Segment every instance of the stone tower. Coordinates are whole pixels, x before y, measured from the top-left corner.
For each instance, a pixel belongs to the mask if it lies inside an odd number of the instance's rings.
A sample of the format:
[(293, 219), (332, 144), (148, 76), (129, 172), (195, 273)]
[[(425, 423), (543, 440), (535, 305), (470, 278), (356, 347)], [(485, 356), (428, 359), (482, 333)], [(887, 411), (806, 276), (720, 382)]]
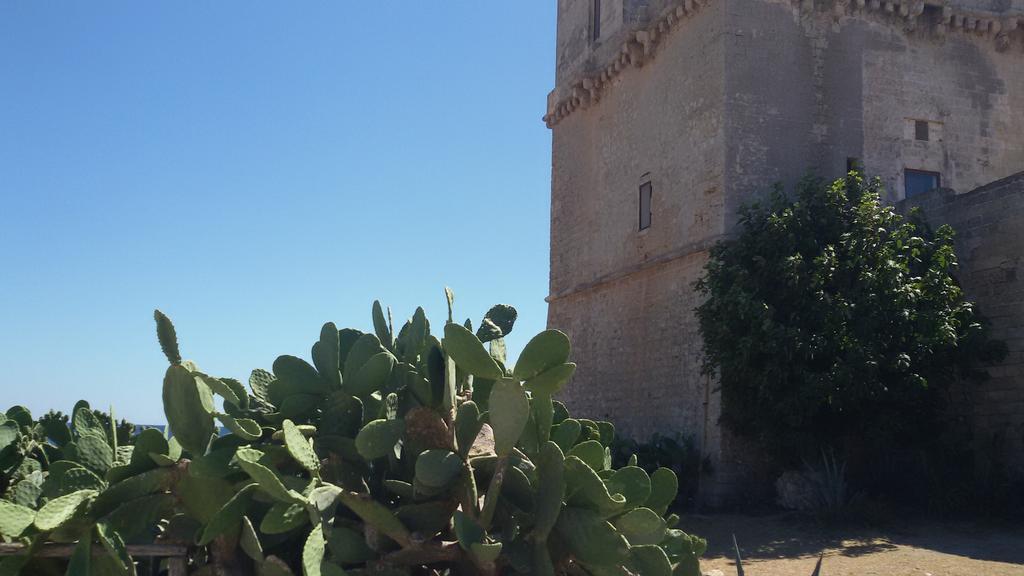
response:
[[(655, 431), (679, 431), (695, 436), (713, 462), (716, 475), (700, 489), (706, 501), (722, 502), (738, 491), (752, 458), (718, 423), (720, 405), (714, 382), (701, 374), (701, 345), (693, 309), (700, 303), (691, 285), (701, 275), (709, 247), (732, 232), (737, 208), (778, 181), (789, 186), (810, 170), (828, 177), (840, 176), (855, 164), (886, 181), (892, 203), (939, 187), (965, 192), (1024, 170), (1024, 0), (558, 0), (556, 87), (549, 96), (545, 120), (553, 134), (549, 325), (567, 331), (573, 342), (578, 373), (563, 395), (568, 406), (610, 420), (630, 436), (645, 437)], [(1008, 385), (1016, 407), (1007, 424), (1024, 465), (1024, 289), (1016, 285), (1020, 311), (1010, 311), (1011, 359), (1022, 363)], [(1014, 251), (1019, 261), (1024, 241), (1018, 232)]]

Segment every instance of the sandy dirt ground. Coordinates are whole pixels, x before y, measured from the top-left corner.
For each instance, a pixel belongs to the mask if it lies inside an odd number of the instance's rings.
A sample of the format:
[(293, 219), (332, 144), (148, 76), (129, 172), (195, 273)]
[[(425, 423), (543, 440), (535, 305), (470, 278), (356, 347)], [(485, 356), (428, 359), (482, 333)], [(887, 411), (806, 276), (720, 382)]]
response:
[(732, 534), (736, 536), (744, 560), (745, 576), (810, 576), (819, 555), (824, 554), (822, 576), (1024, 576), (1024, 525), (910, 521), (900, 522), (898, 527), (880, 529), (864, 528), (827, 528), (790, 515), (750, 516), (718, 514), (706, 516), (696, 515), (685, 516), (680, 528), (709, 539), (709, 548), (702, 562), (702, 571), (721, 570), (725, 576), (735, 576), (736, 572), (732, 549)]

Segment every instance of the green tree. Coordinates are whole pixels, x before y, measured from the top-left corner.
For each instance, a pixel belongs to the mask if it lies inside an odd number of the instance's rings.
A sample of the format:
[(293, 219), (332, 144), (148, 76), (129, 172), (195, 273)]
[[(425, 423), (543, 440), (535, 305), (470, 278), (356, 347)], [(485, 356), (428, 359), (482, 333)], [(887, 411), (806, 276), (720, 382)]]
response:
[(881, 183), (852, 175), (829, 184), (819, 179), (804, 179), (791, 200), (777, 188), (765, 202), (741, 209), (738, 237), (713, 247), (705, 276), (696, 286), (707, 298), (697, 311), (705, 349), (705, 371), (721, 378), (724, 423), (741, 434), (757, 438), (786, 463), (794, 463), (827, 445), (842, 449), (884, 449), (895, 445), (920, 447), (940, 434), (952, 384), (987, 378), (983, 365), (1005, 356), (1005, 346), (988, 338), (987, 324), (964, 295), (954, 276), (957, 261), (953, 246), (954, 231), (946, 225), (933, 231), (917, 212), (905, 217), (880, 202)]

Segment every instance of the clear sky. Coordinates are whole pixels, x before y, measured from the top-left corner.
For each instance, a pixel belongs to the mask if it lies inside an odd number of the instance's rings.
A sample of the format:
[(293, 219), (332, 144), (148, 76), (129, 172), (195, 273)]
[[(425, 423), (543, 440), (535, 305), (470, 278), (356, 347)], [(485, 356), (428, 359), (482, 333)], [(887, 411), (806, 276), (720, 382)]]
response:
[(555, 1), (492, 2), (475, 0), (389, 1), (48, 2), (9, 0), (0, 7), (0, 405), (26, 404), (36, 415), (52, 407), (67, 412), (79, 397), (140, 423), (163, 423), (160, 389), (165, 363), (155, 338), (152, 310), (159, 307), (176, 322), (183, 354), (211, 374), (246, 379), (252, 367), (269, 368), (278, 354), (306, 357), (325, 320), (369, 331), (371, 303), (378, 297), (403, 321), (421, 304), (437, 327), (445, 320), (444, 285), (455, 289), (457, 316), (478, 319), (492, 303), (512, 303), (521, 313), (509, 346), (514, 353), (545, 326), (549, 227), (550, 135), (541, 120), (553, 81)]

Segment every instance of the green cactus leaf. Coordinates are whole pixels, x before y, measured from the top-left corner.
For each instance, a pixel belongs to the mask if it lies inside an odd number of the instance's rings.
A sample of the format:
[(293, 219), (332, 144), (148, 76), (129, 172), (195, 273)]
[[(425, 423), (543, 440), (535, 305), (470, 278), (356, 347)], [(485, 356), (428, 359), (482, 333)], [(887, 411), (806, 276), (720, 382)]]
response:
[[(282, 355), (277, 358), (273, 365), (273, 372), (278, 382), (271, 390), (271, 396), (273, 400), (275, 388), (279, 387), (286, 392), (285, 396), (292, 394), (299, 394), (322, 395), (332, 391), (328, 381), (321, 377), (313, 366), (300, 358), (288, 355)], [(275, 405), (281, 406), (276, 401)]]
[(285, 398), (280, 405), (280, 414), (286, 418), (301, 419), (311, 414), (319, 405), (323, 396), (310, 394), (294, 394)]
[[(39, 422), (43, 427), (45, 435), (49, 439), (58, 447), (62, 447), (73, 440), (70, 428), (64, 422), (54, 419), (46, 419)], [(4, 445), (0, 440), (0, 448)]]
[(678, 480), (675, 473), (670, 469), (662, 467), (657, 469), (651, 476), (651, 493), (645, 504), (645, 506), (655, 511), (660, 515), (664, 515), (668, 508), (675, 499), (678, 492)]
[(302, 563), (304, 576), (321, 576), (321, 565), (324, 559), (326, 541), (324, 537), (322, 524), (317, 524), (310, 533), (307, 538), (303, 547), (302, 554)]
[(62, 475), (60, 481), (60, 494), (68, 494), (82, 490), (94, 490), (98, 492), (106, 488), (107, 484), (101, 478), (91, 471), (83, 467), (77, 467), (66, 471)]
[(166, 453), (151, 452), (148, 454), (151, 460), (159, 466), (163, 467), (175, 465), (181, 457), (182, 447), (176, 438), (172, 437), (167, 441), (168, 447)]
[(614, 425), (609, 422), (600, 421), (596, 423), (600, 434), (600, 441), (605, 447), (610, 447), (615, 438), (615, 430)]
[(395, 445), (401, 438), (404, 432), (405, 426), (404, 420), (384, 420), (380, 419), (369, 422), (358, 434), (355, 441), (357, 450), (361, 456), (367, 460), (372, 460), (384, 457), (391, 453)]
[(234, 386), (229, 384), (224, 380), (201, 373), (194, 373), (195, 376), (201, 380), (212, 392), (221, 396), (227, 402), (240, 407), (243, 397), (247, 399), (247, 395), (239, 396), (238, 392)]
[(467, 457), (471, 447), (481, 430), (484, 423), (484, 419), (477, 405), (472, 401), (467, 401), (458, 406), (455, 425), (456, 427), (456, 441), (459, 453), (463, 458)]
[(269, 392), (271, 385), (275, 380), (274, 375), (264, 369), (254, 369), (251, 373), (249, 380), (249, 386), (253, 396), (262, 402), (267, 403), (272, 403)]
[(236, 379), (232, 378), (221, 377), (219, 380), (230, 389), (239, 400), (236, 404), (237, 407), (241, 409), (249, 409), (249, 396), (243, 383)]
[(446, 325), (444, 330), (445, 336), (443, 345), (448, 355), (453, 358), (458, 366), (473, 375), (495, 380), (504, 377), (503, 372), (478, 339), (467, 329), (457, 324), (452, 323)]
[(376, 558), (377, 554), (366, 545), (366, 540), (363, 534), (345, 526), (334, 525), (327, 542), (327, 546), (333, 558), (341, 564), (360, 564)]
[(680, 530), (669, 530), (668, 535), (660, 545), (676, 563), (673, 573), (674, 576), (700, 576), (702, 573), (700, 569), (699, 559), (706, 549), (706, 541), (698, 537), (689, 535)]
[(414, 313), (412, 319), (405, 325), (399, 335), (396, 349), (401, 351), (402, 359), (413, 364), (426, 343), (429, 332), (429, 324), (424, 311), (421, 307), (418, 307)]
[(597, 472), (599, 472), (604, 469), (604, 447), (597, 440), (589, 440), (591, 441), (582, 442), (574, 446), (568, 451), (568, 455), (577, 457)]
[(413, 485), (410, 483), (393, 479), (384, 479), (384, 486), (392, 493), (402, 498), (408, 499), (412, 500), (415, 496), (415, 491)]
[(573, 508), (564, 508), (558, 519), (555, 530), (572, 553), (582, 562), (599, 566), (611, 566), (621, 563), (628, 557), (629, 545), (625, 538), (609, 523), (597, 513), (589, 509)]
[(544, 541), (554, 526), (561, 510), (566, 486), (564, 475), (564, 454), (555, 442), (547, 441), (540, 449), (536, 462), (538, 474), (537, 492), (534, 510), (535, 520), (533, 533), (535, 541)]
[(316, 369), (322, 377), (330, 383), (334, 389), (340, 388), (342, 384), (341, 369), (341, 357), (339, 331), (334, 323), (328, 322), (323, 325), (319, 341), (313, 344), (311, 355)]
[(530, 405), (525, 391), (517, 380), (504, 378), (494, 383), (489, 400), (490, 407), (489, 418), (494, 434), (495, 450), (498, 456), (506, 456), (511, 453), (519, 439), (529, 419)]
[(656, 545), (633, 545), (629, 551), (629, 559), (628, 566), (633, 573), (640, 574), (647, 576), (673, 576), (673, 568), (664, 550), (660, 547)]
[(534, 394), (530, 401), (531, 407), (531, 414), (536, 430), (538, 446), (541, 446), (550, 439), (551, 431), (553, 425), (554, 411), (553, 402), (550, 396)]
[(653, 544), (657, 544), (663, 541), (667, 532), (667, 527), (663, 518), (649, 508), (637, 508), (617, 517), (613, 522), (617, 530), (634, 546)]
[(625, 509), (632, 509), (645, 505), (648, 501), (651, 494), (651, 480), (647, 473), (641, 468), (633, 466), (627, 466), (614, 471), (605, 482), (610, 493), (622, 494), (626, 499)]
[(211, 414), (213, 402), (209, 388), (184, 367), (179, 365), (173, 365), (167, 369), (163, 383), (163, 400), (165, 415), (169, 425), (182, 447), (196, 457), (203, 455), (215, 431), (213, 418)]
[(483, 414), (489, 411), (489, 397), (495, 381), (490, 379), (474, 377), (472, 389), (472, 398)]
[(272, 498), (280, 502), (286, 503), (305, 504), (305, 499), (298, 493), (285, 487), (281, 480), (275, 472), (258, 462), (263, 456), (263, 452), (250, 448), (241, 448), (236, 451), (236, 460), (246, 473), (258, 483), (261, 490)]
[(551, 435), (551, 440), (557, 443), (562, 450), (566, 452), (572, 449), (580, 438), (582, 428), (579, 421), (571, 418), (568, 418), (553, 427)]
[(135, 448), (132, 453), (130, 461), (130, 466), (133, 471), (144, 471), (153, 468), (155, 463), (150, 456), (150, 452), (162, 455), (168, 455), (170, 452), (168, 441), (158, 429), (154, 428), (148, 428), (141, 431), (135, 438), (134, 444)]
[(499, 341), (502, 337), (502, 331), (494, 322), (485, 317), (482, 321), (475, 334), (479, 341), (485, 344), (489, 342)]
[(160, 346), (169, 363), (173, 365), (181, 364), (182, 360), (180, 353), (175, 329), (170, 319), (159, 310), (154, 310), (154, 318), (156, 322), (157, 335)]
[(519, 466), (511, 465), (505, 470), (505, 475), (500, 494), (502, 500), (520, 510), (530, 512), (534, 510), (534, 489), (524, 471)]
[(29, 508), (10, 502), (4, 500), (0, 500), (0, 535), (9, 538), (18, 538), (34, 521), (36, 516), (36, 512)]
[(99, 522), (95, 527), (97, 538), (103, 546), (116, 569), (122, 576), (135, 576), (135, 571), (134, 562), (129, 554), (126, 546), (120, 535), (113, 530), (105, 523)]
[(354, 345), (364, 333), (349, 328), (339, 329), (339, 368), (344, 375), (344, 368), (347, 362), (347, 359)]
[(485, 564), (490, 564), (495, 562), (499, 556), (502, 549), (502, 543), (498, 542), (496, 543), (474, 543), (471, 547), (471, 552), (478, 562)]
[(450, 413), (454, 409), (457, 402), (457, 396), (459, 389), (459, 377), (460, 371), (457, 366), (455, 360), (449, 356), (445, 358), (444, 367), (444, 386), (441, 392), (441, 410), (446, 413)]
[(513, 371), (513, 375), (521, 380), (528, 380), (552, 368), (565, 364), (568, 360), (570, 352), (570, 345), (568, 337), (563, 333), (557, 330), (546, 330), (533, 337), (526, 345), (521, 353)]
[(460, 510), (456, 510), (453, 517), (455, 533), (461, 548), (467, 551), (471, 551), (472, 545), (484, 542), (486, 534), (483, 528), (474, 520), (465, 514)]
[(491, 340), (488, 346), (489, 355), (498, 363), (499, 367), (504, 367), (507, 360), (507, 347), (504, 338), (496, 338), (498, 339)]
[(573, 375), (577, 365), (573, 363), (567, 363), (555, 366), (537, 375), (530, 378), (525, 381), (525, 386), (527, 390), (534, 394), (550, 396), (557, 394)]
[(620, 494), (610, 494), (607, 487), (595, 470), (575, 456), (567, 456), (565, 460), (565, 476), (567, 487), (566, 494), (566, 501), (568, 505), (591, 509), (606, 517), (611, 516), (622, 511), (626, 502), (625, 497)]
[(308, 493), (308, 504), (314, 509), (323, 517), (332, 517), (334, 509), (338, 502), (337, 497), (342, 488), (329, 483), (325, 483), (321, 486), (318, 486)]
[[(529, 564), (522, 568), (517, 568), (518, 573), (528, 573), (534, 576), (555, 576), (555, 570), (549, 549), (546, 541), (540, 540), (536, 540), (530, 550)], [(517, 548), (505, 547), (511, 561), (515, 561), (516, 556), (515, 551), (525, 549), (521, 546)]]
[(454, 321), (453, 319), (454, 305), (455, 297), (454, 292), (451, 288), (446, 286), (444, 290), (446, 298), (448, 315), (448, 322), (450, 323)]
[(395, 511), (395, 515), (409, 530), (424, 535), (437, 535), (448, 528), (457, 505), (454, 500), (438, 500), (402, 505)]
[(130, 477), (111, 485), (99, 494), (93, 505), (93, 509), (98, 516), (103, 516), (112, 511), (124, 502), (150, 494), (167, 490), (174, 481), (178, 472), (171, 468), (157, 468)]
[(332, 394), (323, 408), (320, 424), (322, 435), (334, 435), (355, 438), (363, 424), (363, 404), (361, 400), (343, 391), (339, 391)]
[(258, 440), (262, 435), (262, 430), (260, 426), (256, 421), (246, 418), (235, 418), (226, 414), (220, 413), (215, 413), (216, 417), (233, 433), (244, 440), (249, 441)]
[(259, 538), (248, 516), (243, 515), (241, 519), (241, 531), (239, 539), (239, 544), (242, 549), (252, 560), (258, 564), (264, 562), (265, 558)]
[(372, 317), (375, 333), (383, 346), (389, 350), (394, 347), (394, 339), (392, 333), (392, 329), (384, 313), (382, 306), (379, 301), (374, 300), (372, 311)]
[(72, 443), (75, 447), (76, 459), (83, 465), (99, 474), (104, 474), (113, 466), (114, 460), (113, 452), (105, 437), (94, 433), (87, 433)]
[[(234, 485), (221, 478), (210, 478), (187, 475), (179, 480), (175, 488), (175, 493), (179, 498), (184, 509), (192, 519), (198, 521), (201, 525), (209, 523), (218, 510), (233, 497), (236, 491)], [(190, 540), (194, 538), (199, 529), (199, 525), (187, 536)]]
[(459, 477), (463, 463), (462, 459), (456, 454), (447, 450), (437, 449), (423, 451), (417, 458), (415, 466), (415, 478), (417, 482), (432, 488), (443, 488), (450, 485), (453, 481)]
[(32, 474), (40, 477), (38, 482), (33, 479), (27, 479), (17, 482), (9, 491), (6, 497), (13, 503), (35, 509), (39, 498), (42, 494), (42, 472), (36, 472)]
[(319, 474), (320, 462), (313, 449), (310, 443), (294, 423), (290, 420), (284, 420), (282, 427), (285, 443), (289, 454), (304, 468), (314, 475)]
[(257, 574), (259, 576), (294, 576), (294, 574), (286, 562), (275, 556), (270, 556), (259, 566)]
[(486, 313), (476, 334), (479, 340), (484, 343), (501, 338), (508, 335), (512, 330), (517, 317), (517, 312), (515, 308), (511, 306), (503, 304), (499, 304), (494, 306)]
[(308, 522), (309, 518), (309, 514), (304, 504), (293, 503), (277, 502), (270, 508), (264, 516), (260, 526), (260, 531), (265, 534), (282, 534), (298, 528)]
[(344, 388), (347, 393), (361, 398), (383, 389), (388, 381), (395, 364), (395, 358), (389, 351), (383, 351), (369, 358), (354, 374), (345, 380)]
[(34, 521), (35, 527), (44, 532), (57, 529), (73, 517), (79, 507), (91, 501), (96, 497), (97, 491), (93, 490), (81, 490), (49, 501), (37, 512)]
[(348, 391), (350, 384), (356, 377), (357, 372), (374, 356), (385, 351), (378, 338), (372, 334), (362, 334), (351, 346), (344, 364), (343, 377), (342, 381), (344, 390)]
[(171, 517), (175, 510), (178, 501), (172, 494), (160, 493), (145, 496), (127, 501), (121, 504), (112, 512), (101, 519), (126, 540), (131, 541), (136, 538), (151, 537), (152, 531), (161, 520)]
[[(91, 538), (81, 538), (75, 546), (71, 555), (66, 573), (69, 576), (89, 576), (93, 573), (91, 569), (92, 549), (93, 542)], [(0, 575), (4, 571), (0, 568)]]
[(0, 424), (0, 450), (3, 450), (16, 442), (20, 435), (18, 423), (12, 420), (8, 420)]
[(235, 457), (236, 447), (225, 447), (211, 450), (203, 456), (192, 461), (189, 466), (189, 474), (196, 477), (219, 478), (224, 478), (238, 471), (238, 467), (232, 465), (232, 461)]
[(256, 491), (258, 484), (254, 482), (245, 485), (213, 515), (211, 519), (204, 527), (197, 541), (198, 545), (205, 546), (221, 535), (238, 527), (241, 520), (252, 499), (252, 495)]
[(388, 508), (376, 501), (368, 495), (343, 490), (339, 495), (341, 502), (365, 522), (372, 525), (379, 531), (394, 540), (403, 547), (410, 545), (410, 534), (407, 528), (394, 515)]

